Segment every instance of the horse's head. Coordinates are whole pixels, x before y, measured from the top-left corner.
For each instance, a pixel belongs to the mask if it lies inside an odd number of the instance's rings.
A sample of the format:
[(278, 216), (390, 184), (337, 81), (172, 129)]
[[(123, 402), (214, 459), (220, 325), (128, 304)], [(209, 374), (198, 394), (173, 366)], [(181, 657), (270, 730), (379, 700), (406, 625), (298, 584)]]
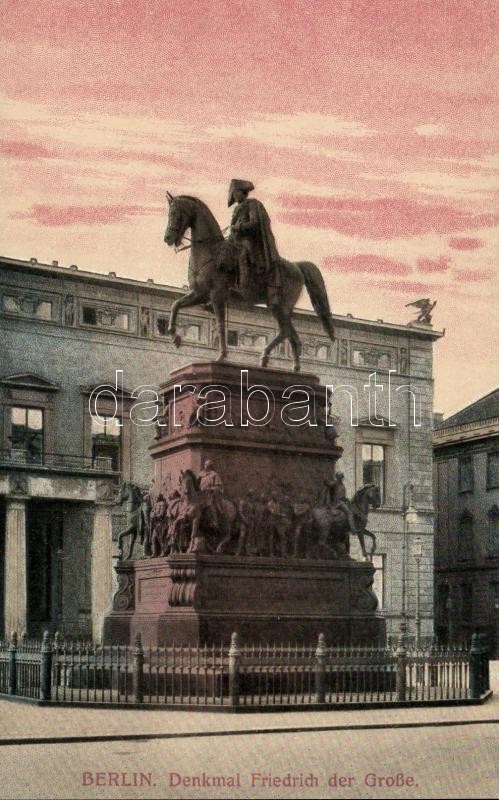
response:
[(120, 485), (118, 492), (115, 499), (115, 503), (116, 505), (120, 505), (124, 502), (127, 497), (127, 485), (124, 481)]
[(200, 491), (198, 479), (192, 470), (186, 469), (185, 471), (181, 471), (180, 478), (180, 484), (184, 493), (187, 495), (194, 493), (198, 493)]
[(374, 508), (379, 508), (381, 505), (381, 495), (379, 486), (372, 484), (366, 484), (357, 491), (352, 499), (352, 504), (358, 506), (365, 506), (366, 503)]
[(370, 505), (375, 509), (381, 507), (381, 496), (380, 487), (373, 484), (368, 487), (367, 492), (367, 498)]
[(186, 231), (191, 226), (192, 210), (184, 197), (180, 196), (176, 197), (167, 192), (167, 197), (169, 205), (169, 211), (167, 227), (165, 232), (164, 241), (169, 246), (179, 247)]

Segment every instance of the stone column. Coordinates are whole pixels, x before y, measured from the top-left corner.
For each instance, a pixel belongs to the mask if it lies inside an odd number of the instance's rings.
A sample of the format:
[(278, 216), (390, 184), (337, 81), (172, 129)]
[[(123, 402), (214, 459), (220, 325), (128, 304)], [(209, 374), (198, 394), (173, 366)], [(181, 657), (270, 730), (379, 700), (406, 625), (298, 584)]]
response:
[(26, 518), (26, 501), (22, 499), (8, 499), (6, 504), (5, 559), (5, 638), (10, 637), (13, 631), (17, 631), (18, 635), (27, 630), (27, 541)]
[(91, 553), (91, 600), (92, 634), (94, 641), (100, 641), (102, 634), (102, 623), (104, 614), (109, 608), (112, 600), (113, 590), (113, 564), (112, 557), (113, 553), (112, 534), (112, 507), (105, 503), (96, 503), (95, 507)]

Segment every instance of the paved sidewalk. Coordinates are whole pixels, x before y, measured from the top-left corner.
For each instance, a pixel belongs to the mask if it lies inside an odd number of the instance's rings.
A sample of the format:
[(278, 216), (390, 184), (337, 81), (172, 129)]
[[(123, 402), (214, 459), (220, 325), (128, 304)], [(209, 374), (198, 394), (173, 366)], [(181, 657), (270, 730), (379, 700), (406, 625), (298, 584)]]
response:
[(287, 730), (325, 729), (472, 724), (499, 721), (499, 662), (492, 662), (491, 667), (491, 685), (496, 693), (489, 701), (481, 705), (465, 706), (394, 708), (358, 710), (300, 711), (238, 714), (179, 710), (111, 709), (72, 707), (38, 706), (26, 703), (0, 700), (0, 745), (19, 740), (41, 741), (74, 738), (165, 737), (225, 735), (233, 733)]
[(121, 710), (73, 707), (45, 707), (0, 700), (0, 745), (22, 740), (43, 741), (59, 739), (83, 739), (166, 737), (227, 735), (228, 733), (257, 732), (285, 730), (328, 729), (469, 724), (499, 721), (499, 697), (495, 696), (483, 705), (467, 706), (380, 709), (271, 713), (233, 714), (210, 712), (128, 709)]

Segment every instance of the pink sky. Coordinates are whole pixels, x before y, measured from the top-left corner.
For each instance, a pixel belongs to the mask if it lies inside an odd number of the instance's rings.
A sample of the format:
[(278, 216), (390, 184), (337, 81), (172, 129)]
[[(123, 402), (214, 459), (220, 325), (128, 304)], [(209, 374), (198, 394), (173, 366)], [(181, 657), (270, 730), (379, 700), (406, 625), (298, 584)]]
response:
[(290, 259), (313, 259), (323, 270), (334, 312), (404, 323), (412, 318), (404, 304), (425, 295), (438, 300), (433, 322), (448, 333), (435, 347), (436, 408), (449, 414), (497, 385), (497, 227), (499, 219), (496, 108), (497, 3), (486, 0), (285, 0), (230, 0), (85, 0), (8, 0), (2, 4), (0, 104), (3, 119), (0, 152), (4, 188), (1, 206), (0, 254), (78, 265), (82, 268), (182, 285), (187, 281), (187, 254), (175, 256), (163, 243), (166, 189), (201, 196), (224, 227), (231, 217), (225, 200), (230, 177), (250, 178), (271, 215), (280, 252)]

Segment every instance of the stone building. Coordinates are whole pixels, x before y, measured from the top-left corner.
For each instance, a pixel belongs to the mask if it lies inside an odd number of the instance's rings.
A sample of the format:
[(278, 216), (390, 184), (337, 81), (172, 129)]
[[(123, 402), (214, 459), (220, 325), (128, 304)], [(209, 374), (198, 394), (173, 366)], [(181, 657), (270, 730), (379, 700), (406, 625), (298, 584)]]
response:
[[(213, 317), (200, 307), (181, 313), (178, 327), (185, 343), (176, 351), (167, 334), (168, 313), (180, 290), (169, 286), (84, 271), (77, 268), (5, 258), (0, 259), (0, 587), (4, 633), (24, 630), (35, 635), (45, 628), (85, 636), (100, 637), (101, 623), (113, 590), (112, 558), (123, 517), (113, 503), (120, 477), (148, 488), (151, 477), (149, 448), (155, 428), (135, 426), (129, 418), (135, 387), (164, 383), (171, 369), (191, 361), (213, 358), (216, 332)], [(350, 497), (364, 482), (380, 484), (383, 506), (369, 517), (369, 528), (377, 536), (376, 587), (390, 633), (396, 633), (402, 609), (402, 557), (405, 552), (408, 610), (412, 631), (416, 588), (412, 541), (417, 534), (423, 541), (421, 593), (422, 633), (429, 636), (433, 629), (432, 374), (432, 344), (441, 334), (428, 325), (402, 325), (335, 315), (337, 338), (333, 346), (310, 311), (297, 311), (296, 322), (302, 341), (303, 371), (318, 374), (324, 384), (333, 384), (333, 412), (339, 419), (339, 443), (345, 450), (339, 465)], [(230, 359), (246, 365), (257, 364), (262, 345), (275, 333), (275, 323), (266, 309), (229, 308), (228, 317)], [(102, 384), (115, 386), (116, 370), (122, 370), (117, 403), (105, 392), (100, 399), (101, 426), (89, 414), (89, 395)], [(404, 541), (403, 486), (412, 482), (418, 517)], [(270, 362), (273, 367), (290, 369), (292, 361), (285, 343)], [(374, 395), (373, 380), (382, 385)]]
[(474, 631), (487, 633), (495, 658), (499, 650), (498, 619), (499, 595), (499, 388), (436, 425), (433, 438), (436, 512), (435, 543), (435, 590), (436, 632), (442, 641), (469, 639)]

